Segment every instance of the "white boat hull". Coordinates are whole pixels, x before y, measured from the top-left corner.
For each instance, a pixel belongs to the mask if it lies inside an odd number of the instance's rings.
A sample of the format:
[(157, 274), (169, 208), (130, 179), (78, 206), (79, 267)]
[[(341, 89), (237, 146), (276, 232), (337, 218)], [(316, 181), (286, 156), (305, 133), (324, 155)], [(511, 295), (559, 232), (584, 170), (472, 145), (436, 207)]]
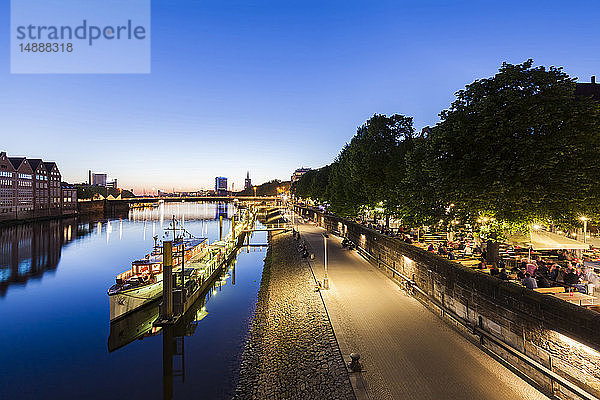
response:
[(157, 280), (155, 283), (135, 288), (109, 296), (110, 312), (110, 320), (112, 321), (124, 316), (142, 306), (158, 299), (162, 294), (162, 273), (160, 276), (156, 276)]

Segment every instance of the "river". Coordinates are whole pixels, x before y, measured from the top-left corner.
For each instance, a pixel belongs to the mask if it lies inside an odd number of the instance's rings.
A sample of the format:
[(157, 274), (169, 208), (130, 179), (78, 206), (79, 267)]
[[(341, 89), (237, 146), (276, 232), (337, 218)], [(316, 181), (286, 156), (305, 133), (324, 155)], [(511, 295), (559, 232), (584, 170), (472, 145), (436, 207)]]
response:
[[(211, 243), (219, 238), (219, 216), (223, 216), (223, 236), (228, 232), (231, 215), (235, 212), (234, 204), (196, 203), (166, 203), (154, 208), (133, 209), (123, 218), (86, 221), (67, 219), (0, 227), (0, 377), (0, 399), (68, 399), (215, 399), (230, 398), (235, 387), (241, 354), (256, 301), (266, 249), (258, 247), (243, 248), (222, 279), (206, 295), (179, 325), (169, 329), (153, 329), (151, 324), (158, 312), (158, 305), (154, 305), (118, 324), (110, 325), (107, 290), (117, 274), (129, 268), (131, 261), (142, 257), (151, 250), (155, 236), (162, 238), (172, 216), (185, 221), (185, 228), (195, 236), (208, 237)], [(264, 244), (268, 241), (265, 232), (256, 232), (249, 243)]]

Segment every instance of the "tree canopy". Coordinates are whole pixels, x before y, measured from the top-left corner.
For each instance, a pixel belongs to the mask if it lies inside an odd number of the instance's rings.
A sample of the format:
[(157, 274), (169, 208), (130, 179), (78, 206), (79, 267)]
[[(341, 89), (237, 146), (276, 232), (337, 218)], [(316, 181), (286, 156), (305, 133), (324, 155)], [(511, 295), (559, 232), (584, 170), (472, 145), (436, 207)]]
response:
[(330, 202), (333, 211), (345, 216), (356, 216), (363, 207), (380, 208), (387, 214), (401, 218), (409, 224), (421, 224), (449, 217), (475, 221), (480, 215), (488, 215), (506, 223), (521, 224), (537, 220), (548, 220), (558, 224), (571, 224), (581, 215), (597, 217), (600, 213), (600, 104), (590, 98), (575, 95), (575, 81), (560, 68), (534, 67), (532, 59), (517, 65), (504, 63), (495, 76), (475, 81), (456, 93), (456, 100), (440, 114), (440, 122), (426, 133), (416, 136), (411, 117), (395, 114), (391, 116), (376, 114), (363, 124), (332, 164), (304, 175), (296, 185), (296, 195)]

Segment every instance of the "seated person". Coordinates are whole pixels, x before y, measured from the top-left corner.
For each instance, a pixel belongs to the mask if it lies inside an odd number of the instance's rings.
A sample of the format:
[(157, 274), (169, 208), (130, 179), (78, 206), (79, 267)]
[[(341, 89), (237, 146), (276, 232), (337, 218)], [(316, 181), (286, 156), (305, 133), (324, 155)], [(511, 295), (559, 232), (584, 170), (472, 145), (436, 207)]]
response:
[(548, 277), (549, 271), (547, 266), (543, 261), (539, 261), (537, 262), (538, 266), (537, 271), (538, 273), (547, 277)]
[(502, 268), (498, 274), (498, 278), (504, 280), (508, 280), (508, 276), (507, 272), (505, 268)]
[(538, 273), (535, 277), (536, 279), (538, 288), (547, 288), (552, 287), (551, 283), (545, 275)]
[(534, 276), (537, 269), (537, 264), (536, 266), (535, 261), (531, 261), (533, 262), (526, 264), (526, 269), (528, 273), (532, 276)]
[(579, 278), (575, 272), (573, 268), (569, 268), (564, 276), (564, 283), (568, 285), (574, 285), (578, 283), (579, 283)]
[(565, 275), (564, 279), (564, 283), (575, 288), (579, 291), (585, 293), (585, 286), (580, 283), (580, 279), (573, 268), (570, 268), (566, 274)]
[(531, 276), (529, 273), (525, 273), (525, 276), (522, 281), (522, 285), (529, 289), (534, 289), (538, 287), (537, 285), (537, 281), (533, 278)]
[(551, 281), (556, 281), (559, 270), (559, 266), (556, 264), (555, 264), (551, 266), (548, 276)]

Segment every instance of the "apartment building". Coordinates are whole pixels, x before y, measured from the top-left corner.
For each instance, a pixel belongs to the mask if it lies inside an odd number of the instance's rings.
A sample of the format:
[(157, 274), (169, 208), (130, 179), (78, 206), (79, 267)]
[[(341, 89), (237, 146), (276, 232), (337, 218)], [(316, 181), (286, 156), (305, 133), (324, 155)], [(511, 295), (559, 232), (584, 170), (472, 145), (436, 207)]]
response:
[(76, 213), (77, 205), (76, 188), (66, 184), (66, 193), (63, 193), (63, 184), (61, 180), (61, 174), (56, 163), (52, 162), (46, 162), (40, 159), (29, 159), (25, 157), (10, 157), (4, 152), (0, 152), (0, 220), (28, 219), (32, 218), (60, 216), (66, 214), (71, 215)]

